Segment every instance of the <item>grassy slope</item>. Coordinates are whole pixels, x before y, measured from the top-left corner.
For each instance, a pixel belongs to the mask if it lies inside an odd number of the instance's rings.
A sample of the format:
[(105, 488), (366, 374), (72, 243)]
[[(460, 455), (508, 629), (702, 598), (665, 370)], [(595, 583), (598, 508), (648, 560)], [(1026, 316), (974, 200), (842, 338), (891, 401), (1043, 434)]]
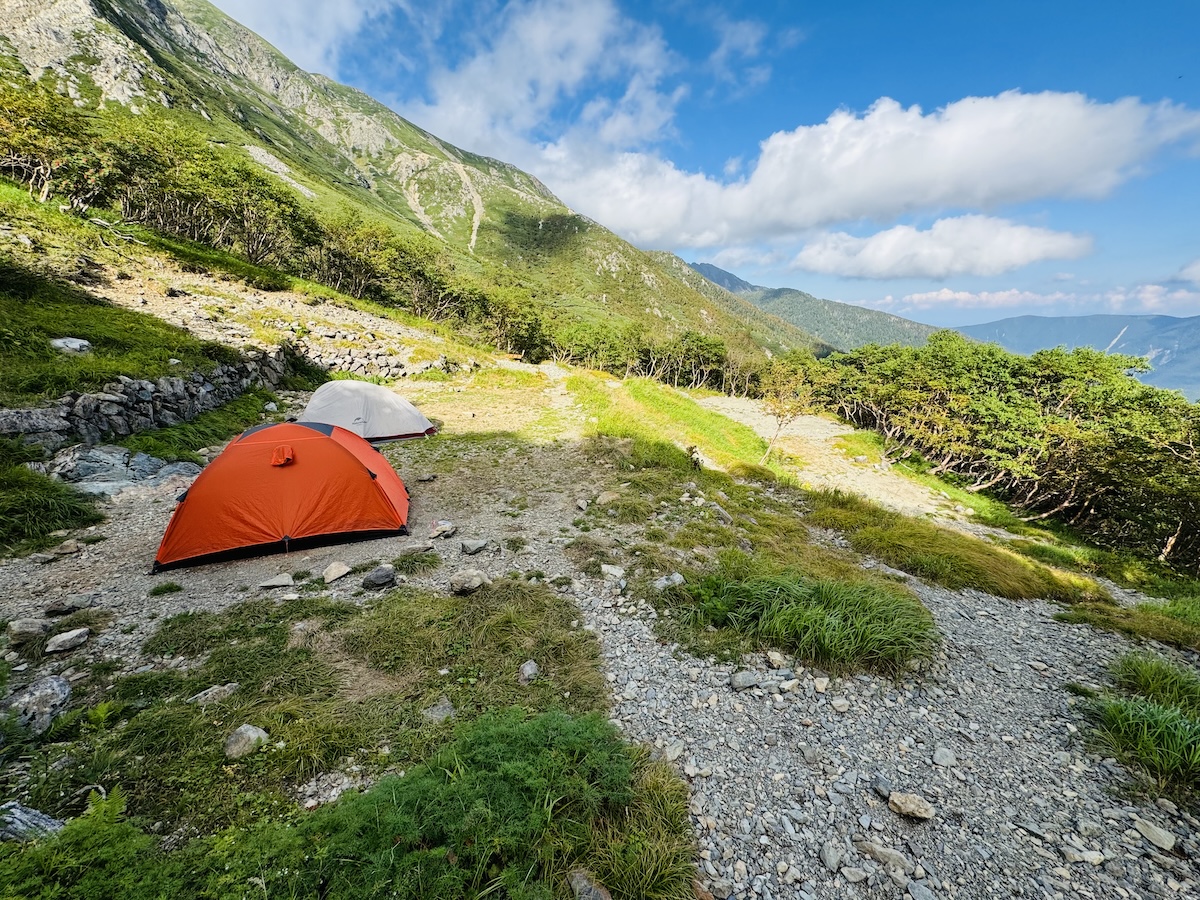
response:
[(879, 311), (817, 298), (800, 291), (784, 288), (762, 290), (746, 296), (748, 300), (763, 310), (809, 331), (822, 340), (842, 350), (850, 350), (869, 343), (922, 346), (927, 338), (939, 329)]

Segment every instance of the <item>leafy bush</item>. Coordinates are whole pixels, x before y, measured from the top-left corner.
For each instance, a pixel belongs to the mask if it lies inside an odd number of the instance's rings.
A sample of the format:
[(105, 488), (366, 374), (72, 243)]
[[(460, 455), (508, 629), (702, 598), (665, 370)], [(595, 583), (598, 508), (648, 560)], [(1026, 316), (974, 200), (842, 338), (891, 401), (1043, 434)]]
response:
[(106, 801), (94, 796), (86, 814), (70, 822), (58, 835), (23, 845), (0, 845), (0, 880), (20, 897), (43, 898), (63, 896), (136, 900), (174, 896), (241, 896), (254, 889), (268, 896), (347, 898), (468, 898), (496, 896), (520, 900), (549, 900), (566, 892), (565, 874), (576, 867), (594, 872), (617, 899), (684, 900), (691, 897), (691, 840), (686, 811), (686, 791), (676, 777), (621, 741), (614, 727), (598, 713), (576, 718), (554, 711), (530, 718), (519, 709), (461, 727), (455, 740), (426, 763), (294, 821), (269, 821), (200, 838), (171, 854), (158, 849), (153, 839), (122, 819), (123, 799), (115, 789)]

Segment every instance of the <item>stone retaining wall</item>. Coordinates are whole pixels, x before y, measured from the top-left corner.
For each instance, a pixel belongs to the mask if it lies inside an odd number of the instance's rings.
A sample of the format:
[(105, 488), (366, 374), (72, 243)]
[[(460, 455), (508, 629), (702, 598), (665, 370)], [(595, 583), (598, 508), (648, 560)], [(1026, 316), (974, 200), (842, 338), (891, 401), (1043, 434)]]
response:
[(155, 381), (137, 380), (122, 376), (96, 393), (70, 392), (52, 405), (33, 409), (0, 409), (0, 437), (20, 437), (53, 450), (74, 442), (98, 443), (108, 435), (125, 436), (136, 432), (178, 424), (227, 403), (251, 388), (277, 386), (288, 368), (283, 352), (279, 349), (265, 352), (249, 351), (238, 364), (219, 364), (208, 376), (198, 372), (177, 376), (164, 376)]

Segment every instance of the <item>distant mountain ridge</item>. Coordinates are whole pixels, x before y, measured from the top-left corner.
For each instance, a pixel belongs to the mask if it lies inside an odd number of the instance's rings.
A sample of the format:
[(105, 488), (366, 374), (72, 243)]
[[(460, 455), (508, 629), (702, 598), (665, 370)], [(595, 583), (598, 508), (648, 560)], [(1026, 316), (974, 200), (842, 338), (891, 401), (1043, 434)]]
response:
[(720, 268), (706, 263), (690, 263), (690, 267), (714, 284), (749, 301), (762, 310), (804, 330), (836, 349), (847, 351), (868, 344), (900, 344), (908, 346), (923, 346), (929, 336), (940, 329), (880, 311), (815, 297), (805, 292), (789, 288), (769, 288), (751, 284)]
[(1148, 358), (1153, 369), (1139, 376), (1145, 383), (1181, 391), (1191, 400), (1200, 399), (1200, 315), (1182, 318), (1169, 316), (1090, 315), (1069, 317), (1018, 316), (984, 324), (958, 327), (958, 331), (978, 340), (997, 343), (1011, 352), (1026, 354), (1059, 346), (1068, 348), (1091, 347), (1104, 351)]
[(0, 78), (42, 82), (86, 108), (120, 104), (136, 112), (155, 108), (215, 143), (245, 156), (295, 189), (313, 209), (332, 216), (346, 211), (402, 232), (417, 230), (442, 242), (452, 252), (456, 269), (542, 306), (554, 335), (636, 326), (661, 341), (692, 331), (722, 340), (731, 355), (749, 359), (800, 347), (819, 348), (821, 343), (797, 327), (774, 320), (769, 328), (746, 328), (759, 310), (739, 296), (719, 306), (663, 269), (654, 258), (561, 203), (539, 180), (507, 163), (452, 146), (359, 91), (300, 69), (272, 46), (204, 0), (3, 0), (0, 22)]

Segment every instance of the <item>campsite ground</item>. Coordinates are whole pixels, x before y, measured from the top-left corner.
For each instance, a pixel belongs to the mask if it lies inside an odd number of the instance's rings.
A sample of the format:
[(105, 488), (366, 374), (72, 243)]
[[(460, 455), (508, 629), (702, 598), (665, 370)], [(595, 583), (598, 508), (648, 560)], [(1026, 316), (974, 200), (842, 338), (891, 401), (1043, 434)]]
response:
[[(143, 644), (180, 613), (224, 615), (260, 598), (282, 609), (320, 597), (370, 611), (386, 607), (385, 596), (448, 596), (451, 575), (465, 568), (545, 586), (577, 612), (571, 626), (597, 641), (613, 722), (673, 766), (687, 784), (700, 881), (696, 896), (786, 898), (881, 897), (940, 898), (1189, 896), (1200, 890), (1200, 820), (1151, 790), (1089, 742), (1074, 686), (1096, 691), (1108, 686), (1108, 665), (1132, 646), (1126, 638), (1055, 619), (1062, 607), (1042, 599), (1013, 600), (924, 581), (856, 552), (837, 530), (802, 525), (811, 508), (805, 493), (751, 473), (713, 487), (700, 476), (665, 466), (648, 476), (638, 441), (654, 439), (696, 447), (707, 458), (742, 453), (749, 464), (761, 450), (724, 449), (726, 439), (759, 449), (775, 424), (749, 401), (717, 397), (694, 401), (661, 387), (634, 389), (600, 376), (479, 356), (482, 367), (394, 386), (444, 427), (437, 438), (391, 445), (385, 451), (412, 492), (411, 535), (152, 574), (149, 566), (182, 482), (122, 491), (103, 508), (109, 520), (79, 534), (79, 551), (43, 564), (29, 558), (0, 561), (0, 590), (8, 618), (37, 617), (52, 602), (83, 596), (93, 607), (92, 636), (80, 649), (27, 662), (14, 655), (13, 686), (50, 672), (62, 674), (93, 704), (124, 674), (205, 672), (207, 654), (144, 652)], [(893, 674), (850, 668), (839, 676), (761, 644), (740, 660), (697, 652), (652, 580), (676, 571), (698, 572), (731, 547), (773, 547), (772, 539), (813, 545), (792, 555), (875, 580), (918, 600), (931, 612), (940, 643), (928, 660)], [(781, 460), (797, 483), (859, 493), (907, 515), (975, 534), (990, 534), (947, 497), (870, 461), (856, 461), (840, 446), (847, 430), (823, 418), (803, 417), (784, 431)], [(221, 286), (226, 311), (172, 307), (171, 315), (204, 336), (229, 340), (231, 327), (251, 333), (250, 321), (277, 338), (284, 322), (323, 317), (341, 328), (372, 328), (394, 341), (446, 347), (439, 339), (341, 307), (313, 308), (303, 296), (259, 294)], [(482, 686), (461, 670), (406, 676), (347, 654), (337, 626), (319, 626), (306, 645), (338, 674), (331, 702), (351, 709), (370, 698), (393, 697), (418, 709), (446, 694), (465, 710)], [(361, 746), (324, 771), (289, 784), (292, 796), (314, 805), (389, 771), (375, 747)], [(705, 410), (722, 415), (685, 442), (670, 428), (636, 436), (605, 423), (641, 408), (649, 421), (675, 402), (697, 423)], [(409, 551), (437, 554), (436, 569), (411, 572), (393, 595), (363, 589), (362, 572)], [(922, 795), (934, 808), (928, 821), (899, 813), (888, 792)], [(166, 304), (143, 283), (123, 286), (120, 302)], [(333, 562), (345, 562), (355, 572), (325, 586), (320, 575)], [(296, 576), (292, 587), (262, 588), (260, 583), (282, 572)], [(430, 524), (452, 521), (454, 537), (430, 539)], [(5, 782), (17, 794), (32, 776), (26, 769)], [(484, 551), (467, 556), (461, 540), (487, 540)], [(211, 742), (236, 722), (210, 725)], [(190, 280), (190, 292), (219, 289)]]

